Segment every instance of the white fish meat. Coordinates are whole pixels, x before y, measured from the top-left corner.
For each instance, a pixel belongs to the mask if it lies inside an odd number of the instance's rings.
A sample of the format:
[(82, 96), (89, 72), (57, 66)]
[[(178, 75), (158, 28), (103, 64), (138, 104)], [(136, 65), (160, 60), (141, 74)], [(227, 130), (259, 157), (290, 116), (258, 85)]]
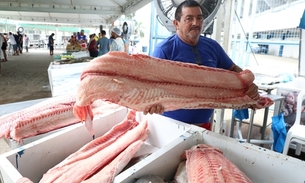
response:
[(182, 161), (179, 165), (176, 172), (174, 180), (175, 180), (175, 183), (186, 183), (188, 182), (187, 178), (186, 165), (186, 161)]

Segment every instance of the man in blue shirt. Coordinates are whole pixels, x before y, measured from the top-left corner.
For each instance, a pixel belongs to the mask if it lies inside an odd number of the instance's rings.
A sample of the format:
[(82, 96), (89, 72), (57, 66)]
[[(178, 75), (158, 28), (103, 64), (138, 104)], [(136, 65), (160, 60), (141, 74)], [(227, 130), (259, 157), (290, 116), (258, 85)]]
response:
[[(152, 55), (152, 56), (164, 59), (173, 60), (197, 64), (216, 68), (220, 68), (237, 72), (242, 72), (241, 68), (234, 64), (219, 44), (215, 41), (209, 38), (202, 36), (201, 35), (203, 28), (203, 20), (204, 20), (202, 8), (198, 2), (191, 0), (186, 0), (177, 7), (175, 14), (175, 19), (173, 22), (176, 28), (176, 33), (163, 41), (156, 46)], [(214, 109), (182, 109), (174, 111), (163, 112), (164, 110), (162, 106), (157, 105), (144, 112), (144, 114), (151, 113), (163, 113), (163, 115), (183, 122), (200, 126), (210, 130), (211, 126), (209, 121)], [(259, 99), (258, 88), (255, 84), (252, 84), (246, 94), (250, 97), (256, 100)]]
[(87, 43), (87, 39), (85, 34), (84, 36), (84, 30), (81, 30), (80, 34), (77, 35), (77, 38), (80, 43)]
[(101, 31), (101, 36), (98, 40), (97, 43), (97, 47), (98, 45), (99, 51), (98, 56), (104, 55), (105, 54), (109, 52), (109, 40), (106, 36), (106, 31), (104, 30)]

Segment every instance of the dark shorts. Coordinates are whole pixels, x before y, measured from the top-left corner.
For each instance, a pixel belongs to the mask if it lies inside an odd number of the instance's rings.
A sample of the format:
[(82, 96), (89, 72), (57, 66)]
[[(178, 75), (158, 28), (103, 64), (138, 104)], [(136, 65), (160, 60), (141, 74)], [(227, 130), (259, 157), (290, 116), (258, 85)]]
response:
[(49, 48), (51, 52), (52, 51), (54, 50), (54, 46), (53, 45), (51, 46), (50, 44)]
[(15, 45), (11, 45), (13, 46), (13, 50), (16, 51), (17, 49), (17, 44), (13, 44)]
[(98, 55), (98, 51), (97, 50), (95, 51), (90, 52), (90, 57), (97, 57)]
[(7, 43), (5, 44), (4, 42), (3, 45), (1, 47), (2, 50), (6, 50), (7, 48)]

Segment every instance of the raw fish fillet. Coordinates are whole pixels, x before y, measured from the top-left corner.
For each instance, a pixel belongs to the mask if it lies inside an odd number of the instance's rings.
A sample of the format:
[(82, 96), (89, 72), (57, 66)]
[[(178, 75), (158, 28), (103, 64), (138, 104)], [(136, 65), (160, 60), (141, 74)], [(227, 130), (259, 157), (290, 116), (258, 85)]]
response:
[(148, 136), (147, 136), (142, 139), (134, 142), (130, 145), (122, 152), (110, 163), (92, 177), (91, 178), (84, 181), (82, 182), (85, 183), (112, 183), (116, 175), (118, 175), (128, 163), (134, 156), (139, 150)]
[(194, 146), (190, 149), (185, 151), (185, 154), (183, 154), (183, 159), (186, 158), (186, 168), (188, 179), (188, 183), (213, 183), (217, 182), (222, 183), (252, 183), (252, 181), (236, 166), (226, 158), (225, 158), (220, 150), (214, 147), (207, 145), (199, 144)]
[(76, 104), (74, 108), (74, 114), (80, 119), (89, 123), (93, 117), (89, 107), (91, 103), (98, 99), (103, 99), (139, 111), (145, 111), (155, 105), (161, 104), (165, 108), (165, 112), (178, 109), (217, 108), (232, 108), (239, 109), (251, 107), (252, 108), (262, 108), (274, 104), (271, 99), (262, 97), (257, 101), (250, 98), (245, 93), (248, 88), (254, 81), (254, 76), (252, 72), (248, 70), (238, 73), (222, 69), (206, 67), (193, 64), (154, 58), (149, 56), (140, 54), (130, 55), (123, 52), (110, 52), (91, 61), (89, 65), (82, 71), (81, 78), (77, 93)]
[(71, 183), (78, 183), (87, 179), (106, 166), (126, 148), (131, 144), (139, 139), (143, 139), (147, 138), (148, 132), (148, 126), (147, 121), (142, 121), (138, 125), (117, 138), (116, 141), (110, 144), (101, 150), (92, 154), (91, 156), (85, 158), (79, 159), (76, 157), (77, 161), (73, 161), (73, 154), (71, 157), (70, 164), (62, 163), (61, 162), (61, 166), (56, 166), (48, 171), (43, 177), (40, 181), (40, 183), (61, 183), (67, 180)]
[[(80, 122), (80, 120), (74, 116), (73, 112), (73, 108), (76, 101), (75, 94), (70, 95), (66, 95), (47, 99), (39, 103), (25, 109), (12, 113), (4, 115), (0, 117), (0, 139), (4, 136), (7, 138), (11, 138), (19, 142), (24, 138), (33, 136), (44, 133), (64, 127), (73, 124)], [(104, 112), (108, 109), (113, 109), (121, 106), (111, 103), (100, 100), (96, 100), (90, 107), (93, 109), (90, 112), (96, 116)], [(92, 127), (88, 127), (93, 134)]]
[(85, 145), (77, 151), (69, 156), (63, 161), (59, 164), (56, 166), (59, 167), (65, 165), (70, 164), (79, 160), (84, 159), (91, 156), (101, 150), (113, 143), (121, 136), (127, 132), (127, 131), (133, 129), (136, 125), (137, 127), (138, 123), (135, 118), (136, 118), (136, 111), (132, 110), (126, 115), (126, 116), (124, 120), (120, 123), (114, 126), (107, 132), (102, 136), (93, 140)]

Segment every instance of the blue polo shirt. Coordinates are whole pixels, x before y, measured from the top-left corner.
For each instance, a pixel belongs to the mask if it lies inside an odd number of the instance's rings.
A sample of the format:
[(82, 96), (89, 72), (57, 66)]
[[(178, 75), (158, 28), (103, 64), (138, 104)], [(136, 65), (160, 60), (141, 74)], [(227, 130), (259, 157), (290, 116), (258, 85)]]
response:
[[(197, 64), (216, 68), (229, 69), (233, 64), (233, 62), (228, 56), (220, 45), (216, 41), (211, 39), (204, 36), (200, 36), (198, 44), (196, 46), (192, 46), (185, 43), (179, 38), (177, 34), (174, 34), (161, 42), (156, 46), (152, 54), (153, 58), (154, 57), (171, 60)], [(213, 112), (213, 109), (179, 109), (179, 110), (164, 112), (163, 115), (186, 123), (193, 124), (197, 124), (209, 122), (209, 120)]]

